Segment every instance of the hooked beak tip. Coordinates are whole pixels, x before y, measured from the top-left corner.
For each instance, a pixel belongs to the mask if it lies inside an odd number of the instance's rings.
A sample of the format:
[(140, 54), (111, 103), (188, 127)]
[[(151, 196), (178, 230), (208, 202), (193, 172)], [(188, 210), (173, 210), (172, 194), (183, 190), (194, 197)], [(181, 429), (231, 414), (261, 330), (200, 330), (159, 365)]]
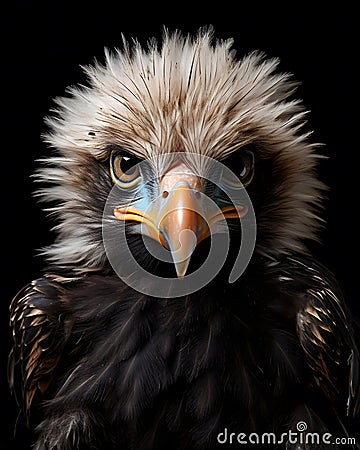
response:
[(185, 276), (187, 271), (188, 263), (187, 263), (185, 268), (179, 266), (179, 264), (174, 264), (175, 266), (177, 277), (179, 279), (183, 279)]
[(169, 249), (170, 249), (176, 272), (178, 278), (183, 278), (186, 274), (190, 262), (191, 256), (197, 244), (197, 238), (194, 232), (190, 229), (183, 229), (175, 236), (166, 236), (166, 241), (167, 239)]

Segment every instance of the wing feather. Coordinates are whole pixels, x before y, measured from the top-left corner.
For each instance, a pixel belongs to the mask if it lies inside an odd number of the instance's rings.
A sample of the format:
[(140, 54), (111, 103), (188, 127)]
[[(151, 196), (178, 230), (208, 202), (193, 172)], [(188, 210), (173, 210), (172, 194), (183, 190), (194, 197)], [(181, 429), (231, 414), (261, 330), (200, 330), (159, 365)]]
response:
[[(360, 384), (359, 369), (360, 359), (358, 347), (355, 338), (351, 317), (342, 298), (342, 294), (336, 283), (325, 270), (318, 271), (315, 267), (307, 269), (312, 280), (311, 285), (307, 291), (303, 307), (297, 314), (297, 332), (308, 364), (318, 385), (336, 408), (344, 409), (348, 417), (354, 417), (359, 414), (360, 400)], [(346, 405), (342, 399), (347, 398)]]
[(13, 347), (9, 355), (8, 368), (8, 380), (11, 390), (15, 396), (16, 400), (24, 415), (26, 423), (29, 425), (31, 411), (37, 399), (43, 396), (50, 386), (53, 374), (59, 360), (66, 339), (66, 335), (62, 313), (63, 309), (60, 297), (62, 289), (49, 275), (27, 284), (14, 298), (10, 307), (10, 324), (13, 336)]

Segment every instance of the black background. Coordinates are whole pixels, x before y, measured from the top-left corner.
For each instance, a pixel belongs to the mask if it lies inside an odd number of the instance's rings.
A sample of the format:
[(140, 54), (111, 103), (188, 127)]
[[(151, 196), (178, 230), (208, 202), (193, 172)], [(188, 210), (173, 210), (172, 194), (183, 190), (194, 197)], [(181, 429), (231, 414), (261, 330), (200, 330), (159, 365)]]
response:
[(1, 294), (1, 425), (4, 429), (0, 436), (2, 449), (30, 449), (21, 436), (15, 443), (11, 435), (16, 416), (16, 408), (7, 388), (6, 377), (7, 355), (11, 344), (8, 309), (11, 299), (23, 285), (40, 275), (44, 262), (36, 255), (39, 249), (52, 241), (53, 237), (49, 230), (52, 225), (31, 195), (34, 188), (30, 176), (36, 166), (34, 160), (48, 153), (39, 136), (45, 129), (43, 119), (53, 104), (51, 99), (62, 94), (67, 86), (86, 81), (80, 66), (92, 63), (95, 57), (102, 61), (104, 47), (121, 47), (121, 32), (129, 39), (138, 38), (144, 44), (149, 37), (161, 37), (163, 24), (171, 30), (179, 28), (185, 32), (194, 32), (201, 26), (213, 24), (217, 38), (234, 38), (238, 56), (255, 49), (263, 50), (267, 55), (280, 57), (282, 70), (290, 72), (302, 83), (298, 91), (310, 113), (309, 119), (314, 141), (324, 143), (324, 151), (330, 159), (321, 163), (320, 176), (331, 188), (324, 216), (329, 225), (322, 235), (323, 245), (314, 247), (315, 255), (333, 271), (343, 287), (348, 303), (357, 315), (360, 311), (357, 296), (357, 223), (355, 215), (359, 207), (359, 173), (355, 158), (358, 131), (356, 102), (355, 71), (358, 55), (356, 44), (357, 34), (355, 2), (324, 2), (252, 3), (215, 3), (199, 9), (196, 16), (193, 4), (173, 3), (161, 7), (154, 4), (125, 3), (100, 1), (93, 4), (78, 2), (42, 2), (13, 0), (10, 7), (1, 10), (1, 71), (1, 191), (2, 261)]

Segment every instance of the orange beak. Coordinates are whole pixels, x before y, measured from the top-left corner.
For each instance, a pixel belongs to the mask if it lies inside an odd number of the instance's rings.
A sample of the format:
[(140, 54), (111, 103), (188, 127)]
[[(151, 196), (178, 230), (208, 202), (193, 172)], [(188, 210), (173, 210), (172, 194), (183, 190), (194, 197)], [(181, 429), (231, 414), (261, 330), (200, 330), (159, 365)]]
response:
[(222, 208), (204, 208), (204, 195), (201, 191), (201, 180), (183, 164), (178, 164), (169, 170), (160, 182), (161, 196), (148, 207), (145, 211), (134, 206), (120, 207), (114, 208), (114, 216), (119, 220), (128, 220), (142, 223), (142, 232), (161, 243), (166, 249), (170, 250), (178, 278), (184, 277), (187, 271), (191, 256), (197, 244), (210, 235), (213, 224), (225, 218), (236, 218), (243, 217), (247, 212), (247, 208), (238, 209), (233, 206), (229, 206)]

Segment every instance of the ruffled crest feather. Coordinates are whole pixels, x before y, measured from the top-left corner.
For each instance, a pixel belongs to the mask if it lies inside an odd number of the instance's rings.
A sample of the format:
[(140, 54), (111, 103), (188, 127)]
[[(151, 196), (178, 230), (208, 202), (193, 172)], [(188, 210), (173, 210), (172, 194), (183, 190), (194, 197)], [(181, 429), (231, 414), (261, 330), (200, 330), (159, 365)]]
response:
[[(183, 36), (180, 32), (170, 33), (165, 31), (161, 46), (153, 39), (144, 50), (137, 41), (131, 46), (124, 41), (123, 50), (105, 51), (105, 64), (96, 63), (85, 68), (89, 83), (88, 87), (74, 87), (69, 90), (70, 96), (57, 99), (55, 114), (47, 119), (49, 131), (44, 138), (57, 152), (56, 156), (49, 156), (44, 167), (37, 172), (38, 179), (48, 181), (52, 184), (41, 191), (39, 195), (56, 203), (52, 210), (59, 218), (57, 243), (45, 251), (50, 261), (60, 265), (73, 265), (74, 270), (82, 271), (101, 267), (106, 259), (101, 239), (101, 217), (91, 206), (88, 160), (92, 163), (103, 158), (109, 145), (118, 145), (142, 158), (146, 158), (169, 152), (186, 152), (200, 154), (221, 160), (248, 144), (255, 146), (259, 158), (274, 158), (274, 170), (282, 174), (273, 202), (264, 206), (263, 214), (258, 215), (258, 233), (270, 228), (273, 236), (264, 243), (259, 238), (257, 250), (268, 255), (274, 252), (306, 251), (303, 239), (315, 239), (320, 223), (316, 212), (320, 206), (324, 186), (315, 175), (317, 159), (316, 146), (309, 141), (309, 133), (302, 131), (306, 114), (301, 102), (291, 98), (297, 84), (288, 73), (277, 73), (279, 59), (267, 59), (262, 52), (254, 52), (238, 60), (232, 48), (233, 40), (214, 41), (212, 29), (202, 29), (195, 37)], [(88, 217), (78, 215), (85, 205), (90, 207)]]

